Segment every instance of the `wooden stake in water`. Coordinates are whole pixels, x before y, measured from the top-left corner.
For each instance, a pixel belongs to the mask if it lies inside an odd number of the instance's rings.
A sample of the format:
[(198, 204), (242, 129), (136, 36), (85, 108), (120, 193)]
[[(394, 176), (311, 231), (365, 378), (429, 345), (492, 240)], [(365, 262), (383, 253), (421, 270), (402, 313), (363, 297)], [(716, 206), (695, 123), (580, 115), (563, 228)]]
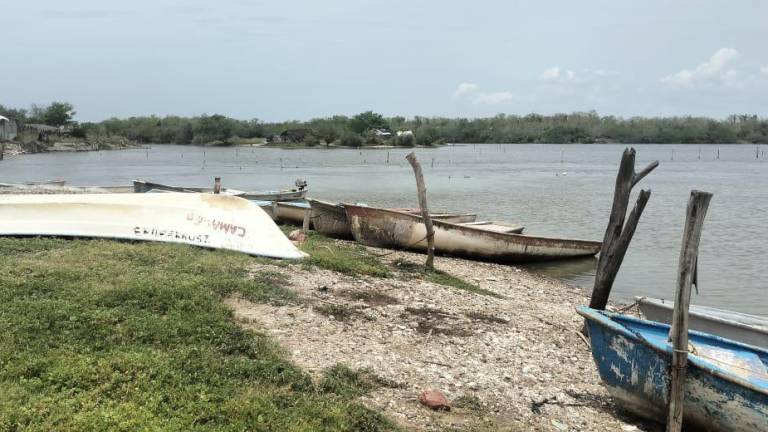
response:
[(701, 149), (699, 146), (698, 155), (698, 160), (701, 160)]
[(390, 158), (390, 153), (388, 150), (387, 155), (386, 163), (389, 164)]
[(214, 184), (213, 193), (216, 194), (220, 194), (221, 192), (221, 177), (216, 176), (214, 180)]
[(561, 149), (561, 159), (560, 163), (563, 164), (564, 162), (564, 149)]
[(677, 289), (674, 307), (670, 337), (673, 349), (670, 374), (671, 378), (669, 400), (669, 407), (666, 432), (678, 432), (682, 429), (683, 415), (684, 395), (688, 350), (688, 315), (692, 285), (695, 281), (697, 272), (698, 250), (704, 221), (712, 194), (693, 190), (689, 199), (678, 267)]
[(435, 168), (434, 167), (435, 158), (432, 158), (431, 161), (431, 168)]

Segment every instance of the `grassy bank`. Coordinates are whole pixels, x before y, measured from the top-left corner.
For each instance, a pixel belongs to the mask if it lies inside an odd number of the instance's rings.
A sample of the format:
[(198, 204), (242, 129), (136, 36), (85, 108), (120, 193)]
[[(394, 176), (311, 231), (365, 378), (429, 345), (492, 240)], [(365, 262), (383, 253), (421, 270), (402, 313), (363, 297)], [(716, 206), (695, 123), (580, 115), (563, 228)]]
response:
[(255, 259), (243, 255), (176, 245), (47, 239), (1, 239), (0, 244), (0, 385), (0, 430), (392, 430), (388, 420), (350, 400), (361, 392), (345, 384), (343, 392), (328, 380), (338, 379), (338, 370), (320, 384), (312, 381), (309, 376), (288, 361), (284, 351), (264, 335), (243, 330), (233, 320), (231, 311), (221, 304), (222, 298), (235, 292), (254, 302), (289, 303), (294, 294), (271, 275), (248, 277), (247, 268)]

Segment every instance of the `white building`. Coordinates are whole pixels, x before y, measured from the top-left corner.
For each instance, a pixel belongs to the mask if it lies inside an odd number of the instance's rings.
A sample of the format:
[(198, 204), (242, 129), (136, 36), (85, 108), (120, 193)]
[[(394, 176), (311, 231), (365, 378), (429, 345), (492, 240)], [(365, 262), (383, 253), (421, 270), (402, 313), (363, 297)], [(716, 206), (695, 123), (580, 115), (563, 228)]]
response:
[(17, 125), (15, 121), (7, 118), (3, 116), (0, 116), (0, 141), (8, 141), (12, 140), (16, 137), (17, 133)]

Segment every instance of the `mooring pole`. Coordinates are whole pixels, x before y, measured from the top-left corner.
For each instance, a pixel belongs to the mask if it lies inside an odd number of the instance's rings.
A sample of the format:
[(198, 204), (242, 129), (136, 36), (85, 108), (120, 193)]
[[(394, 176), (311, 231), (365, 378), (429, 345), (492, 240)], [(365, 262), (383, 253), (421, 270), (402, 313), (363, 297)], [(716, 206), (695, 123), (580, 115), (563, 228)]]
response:
[(215, 177), (214, 184), (213, 193), (216, 194), (220, 194), (221, 192), (221, 177)]
[(4, 144), (0, 144), (0, 160), (1, 162), (4, 158), (5, 144), (3, 143)]
[(423, 177), (421, 166), (413, 152), (411, 152), (406, 157), (413, 169), (416, 180), (418, 193), (418, 198), (423, 220), (426, 228), (427, 250), (427, 258), (425, 266), (431, 269), (434, 268), (434, 229), (427, 205), (426, 190), (425, 183)]
[(311, 210), (307, 209), (304, 214), (302, 226), (302, 231), (304, 234), (308, 233), (310, 227), (311, 215)]
[(604, 310), (607, 304), (613, 284), (645, 206), (651, 195), (651, 190), (642, 190), (637, 199), (636, 203), (625, 224), (626, 213), (628, 208), (631, 191), (634, 186), (660, 164), (655, 160), (639, 172), (635, 172), (635, 148), (626, 148), (623, 154), (616, 180), (612, 207), (607, 228), (603, 240), (596, 272), (594, 285), (589, 307), (600, 310)]
[(666, 432), (679, 432), (682, 427), (683, 418), (684, 392), (688, 351), (688, 315), (692, 285), (696, 282), (698, 250), (704, 221), (712, 194), (693, 190), (689, 199), (678, 267), (677, 287), (670, 337), (673, 348), (670, 374), (671, 378), (669, 401), (669, 407)]

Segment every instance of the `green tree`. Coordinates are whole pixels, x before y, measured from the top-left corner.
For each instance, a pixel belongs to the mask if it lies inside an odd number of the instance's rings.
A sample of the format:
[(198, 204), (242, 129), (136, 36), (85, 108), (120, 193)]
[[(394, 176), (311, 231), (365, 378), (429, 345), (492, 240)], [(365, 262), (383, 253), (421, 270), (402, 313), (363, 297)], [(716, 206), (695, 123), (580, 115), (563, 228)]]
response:
[(375, 113), (372, 111), (367, 111), (356, 115), (350, 120), (349, 125), (350, 128), (354, 133), (361, 134), (373, 128), (389, 128), (388, 123), (381, 114)]
[(76, 113), (73, 106), (69, 103), (63, 102), (52, 102), (42, 113), (42, 119), (43, 123), (54, 126), (63, 126), (71, 123), (73, 118)]

